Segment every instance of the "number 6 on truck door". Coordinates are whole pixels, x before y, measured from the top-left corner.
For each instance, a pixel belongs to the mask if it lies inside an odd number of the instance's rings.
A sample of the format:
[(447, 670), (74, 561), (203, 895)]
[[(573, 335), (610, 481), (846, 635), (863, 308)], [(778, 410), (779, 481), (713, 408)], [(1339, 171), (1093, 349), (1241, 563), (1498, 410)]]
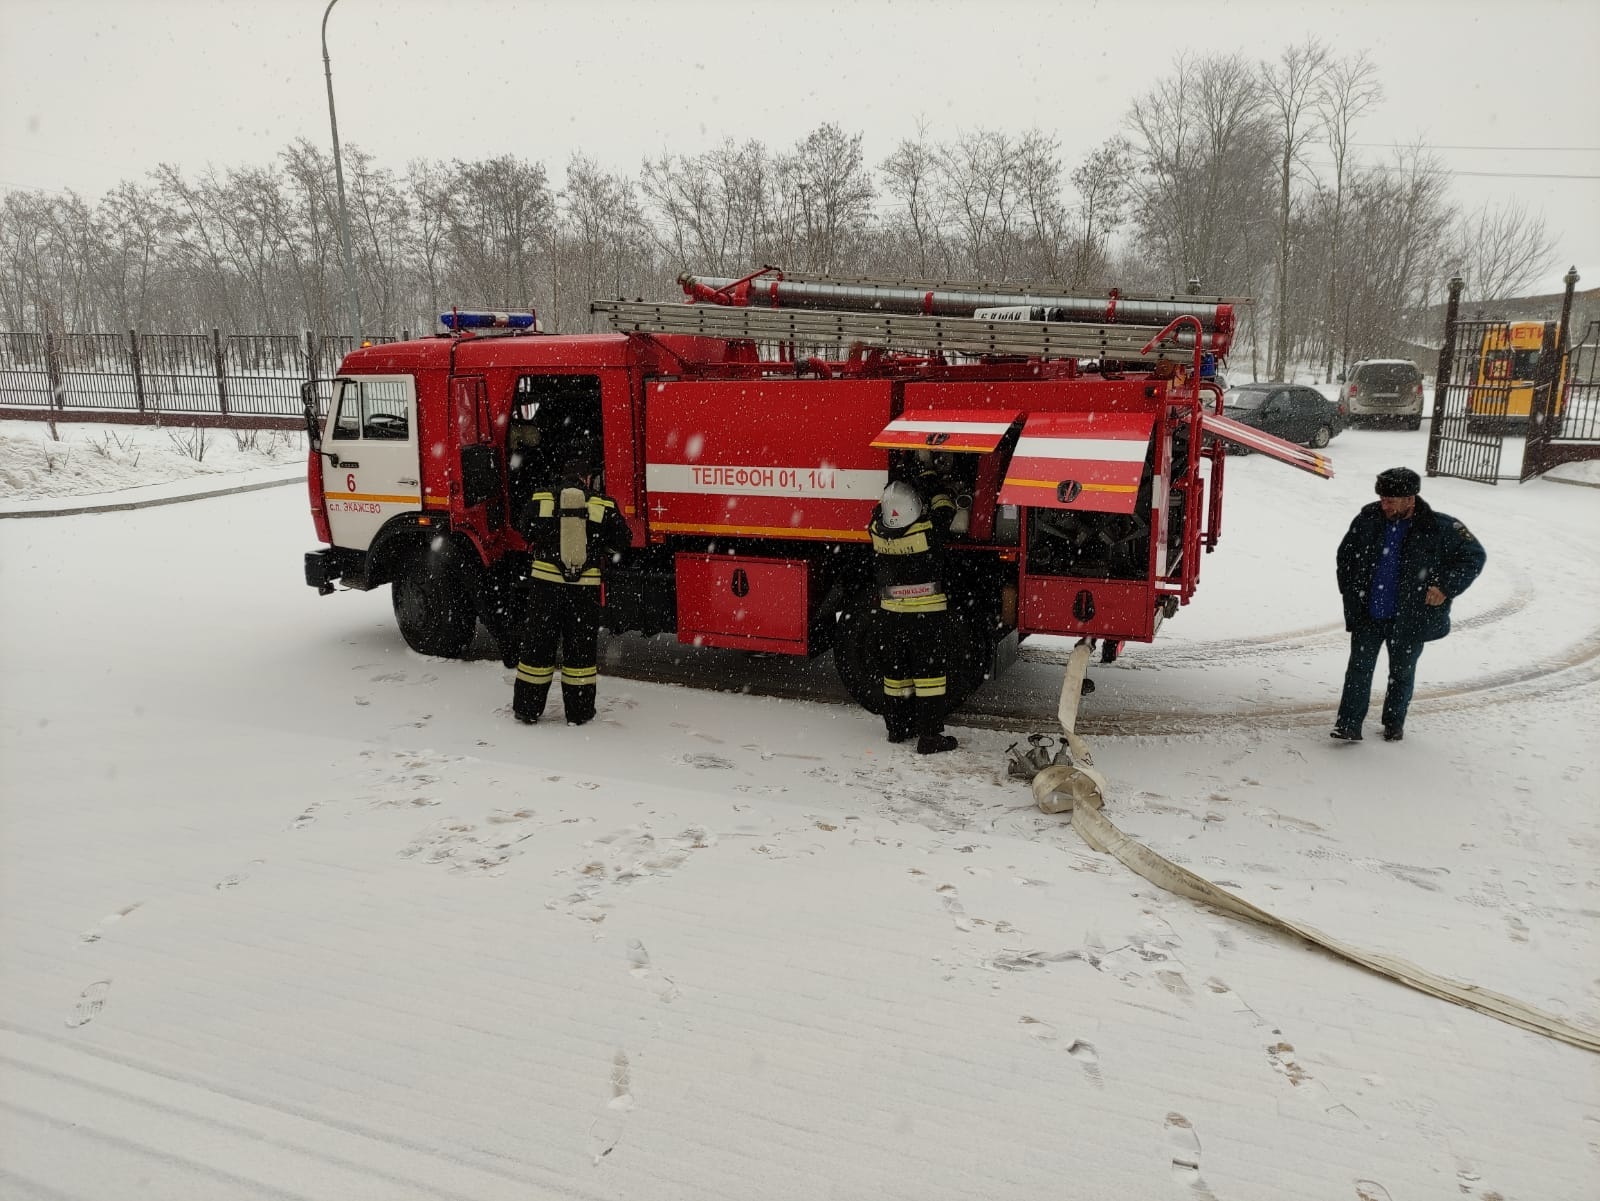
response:
[(411, 375), (344, 377), (336, 383), (323, 440), (331, 465), (325, 496), (333, 546), (366, 551), (380, 527), (398, 513), (421, 510), (418, 444), (415, 431), (415, 387)]

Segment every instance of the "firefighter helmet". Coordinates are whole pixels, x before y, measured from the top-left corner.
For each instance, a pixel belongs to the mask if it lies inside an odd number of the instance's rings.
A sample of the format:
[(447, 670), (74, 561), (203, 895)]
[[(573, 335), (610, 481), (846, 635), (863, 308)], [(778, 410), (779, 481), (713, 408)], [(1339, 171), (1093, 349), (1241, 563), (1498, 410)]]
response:
[(922, 510), (922, 501), (915, 488), (904, 481), (894, 481), (885, 488), (880, 506), (881, 519), (884, 526), (892, 530), (904, 529), (917, 520)]

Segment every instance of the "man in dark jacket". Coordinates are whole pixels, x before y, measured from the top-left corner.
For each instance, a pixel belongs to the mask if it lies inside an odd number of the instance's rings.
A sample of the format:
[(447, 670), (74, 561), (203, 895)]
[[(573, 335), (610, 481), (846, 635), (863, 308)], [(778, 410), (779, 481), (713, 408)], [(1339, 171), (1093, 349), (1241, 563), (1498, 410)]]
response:
[(1387, 646), (1389, 673), (1381, 720), (1386, 741), (1400, 741), (1413, 689), (1416, 666), (1425, 642), (1443, 638), (1450, 632), (1450, 605), (1480, 574), (1487, 557), (1482, 546), (1459, 520), (1436, 512), (1419, 497), (1421, 478), (1409, 468), (1390, 468), (1376, 478), (1378, 501), (1365, 506), (1353, 521), (1337, 552), (1337, 577), (1352, 643), (1339, 710), (1331, 737), (1349, 741), (1361, 741), (1379, 649)]
[(514, 688), (513, 713), (520, 722), (535, 723), (543, 713), (559, 659), (565, 717), (569, 725), (581, 725), (594, 718), (597, 687), (597, 643), (602, 611), (600, 597), (603, 570), (629, 544), (629, 529), (614, 500), (594, 490), (592, 457), (582, 450), (567, 461), (555, 485), (533, 491), (517, 525), (532, 553), (528, 603)]
[(917, 753), (930, 754), (954, 750), (958, 740), (944, 733), (943, 717), (947, 706), (947, 597), (944, 590), (944, 541), (957, 507), (931, 471), (914, 484), (900, 479), (889, 484), (868, 525), (875, 556), (875, 580), (879, 595), (876, 619), (886, 707), (884, 716), (889, 742), (900, 743), (917, 734)]

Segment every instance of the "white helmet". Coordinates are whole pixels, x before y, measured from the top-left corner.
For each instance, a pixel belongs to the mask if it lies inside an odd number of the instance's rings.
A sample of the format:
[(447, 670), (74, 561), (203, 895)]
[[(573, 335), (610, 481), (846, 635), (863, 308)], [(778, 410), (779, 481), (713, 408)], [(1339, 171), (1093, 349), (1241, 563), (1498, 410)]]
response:
[(888, 529), (899, 530), (908, 527), (922, 515), (922, 500), (914, 487), (902, 481), (891, 482), (885, 489), (880, 504), (881, 523)]

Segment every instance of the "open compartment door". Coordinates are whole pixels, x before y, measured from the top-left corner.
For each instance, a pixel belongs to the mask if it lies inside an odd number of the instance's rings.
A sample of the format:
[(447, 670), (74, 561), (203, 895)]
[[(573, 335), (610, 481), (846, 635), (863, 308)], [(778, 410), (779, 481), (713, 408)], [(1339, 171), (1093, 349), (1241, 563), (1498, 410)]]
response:
[(1039, 412), (1028, 417), (1000, 491), (999, 503), (1038, 508), (1053, 508), (1133, 515), (1156, 418), (1153, 412)]
[(1201, 422), (1204, 432), (1253, 451), (1260, 452), (1296, 468), (1324, 478), (1333, 478), (1332, 460), (1317, 451), (1289, 442), (1248, 425), (1215, 413), (1202, 413)]
[(897, 450), (935, 450), (947, 452), (992, 453), (1020, 415), (1020, 411), (972, 410), (910, 410), (890, 422), (871, 443), (874, 448)]

